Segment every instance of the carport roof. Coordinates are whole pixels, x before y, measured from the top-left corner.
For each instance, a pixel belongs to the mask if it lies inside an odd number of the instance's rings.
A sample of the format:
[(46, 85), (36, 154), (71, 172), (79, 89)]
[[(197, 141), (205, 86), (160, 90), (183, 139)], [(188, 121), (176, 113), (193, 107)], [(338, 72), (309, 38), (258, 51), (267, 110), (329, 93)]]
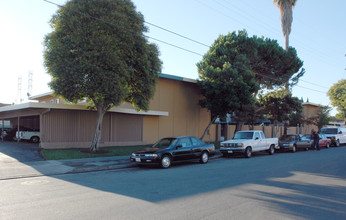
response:
[[(86, 105), (70, 104), (57, 104), (43, 103), (27, 102), (29, 103), (24, 103), (10, 106), (0, 107), (0, 119), (7, 118), (15, 112), (19, 114), (18, 116), (27, 115), (39, 115), (39, 114), (51, 109), (75, 110), (82, 110), (89, 111), (89, 110)], [(137, 111), (134, 109), (115, 107), (111, 109), (107, 112), (112, 112), (130, 114), (142, 115), (155, 116), (168, 116), (169, 114), (168, 112), (151, 110), (144, 112), (146, 111)]]

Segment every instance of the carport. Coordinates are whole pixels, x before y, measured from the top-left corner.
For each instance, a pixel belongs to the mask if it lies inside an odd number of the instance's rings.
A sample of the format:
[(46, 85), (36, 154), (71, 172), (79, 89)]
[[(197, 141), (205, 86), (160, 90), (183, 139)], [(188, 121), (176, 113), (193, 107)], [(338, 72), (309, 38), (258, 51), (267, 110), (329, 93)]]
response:
[[(22, 130), (20, 129), (29, 130), (40, 131), (40, 116), (45, 113), (48, 109), (41, 105), (36, 105), (40, 103), (22, 103), (24, 104), (13, 105), (2, 107), (0, 109), (0, 120), (5, 121), (5, 120), (10, 121), (10, 125), (12, 129), (17, 127), (17, 131)], [(1, 137), (1, 140), (3, 140), (3, 137)]]
[[(48, 149), (59, 148), (82, 148), (90, 145), (94, 134), (95, 124), (97, 115), (94, 111), (90, 111), (86, 105), (78, 104), (61, 104), (41, 102), (29, 102), (29, 103), (0, 107), (0, 120), (11, 120), (11, 128), (17, 128), (17, 131), (23, 127), (40, 131), (40, 148)], [(146, 144), (143, 140), (143, 117), (155, 118), (161, 116), (168, 116), (168, 112), (151, 110), (138, 112), (135, 108), (130, 108), (124, 104), (123, 106), (114, 108), (108, 111), (104, 117), (103, 129), (101, 142), (101, 146), (112, 146), (137, 145)]]

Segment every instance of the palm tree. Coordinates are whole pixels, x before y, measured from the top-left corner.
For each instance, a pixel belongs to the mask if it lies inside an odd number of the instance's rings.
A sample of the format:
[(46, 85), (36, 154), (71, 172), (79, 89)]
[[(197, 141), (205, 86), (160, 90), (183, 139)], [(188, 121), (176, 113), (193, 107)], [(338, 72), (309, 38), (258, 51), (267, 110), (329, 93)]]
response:
[(292, 10), (293, 6), (295, 6), (297, 0), (274, 0), (274, 4), (278, 4), (277, 5), (280, 11), (281, 19), (281, 23), (283, 34), (285, 38), (285, 50), (288, 50), (289, 44), (289, 37), (291, 30), (291, 26), (293, 19)]

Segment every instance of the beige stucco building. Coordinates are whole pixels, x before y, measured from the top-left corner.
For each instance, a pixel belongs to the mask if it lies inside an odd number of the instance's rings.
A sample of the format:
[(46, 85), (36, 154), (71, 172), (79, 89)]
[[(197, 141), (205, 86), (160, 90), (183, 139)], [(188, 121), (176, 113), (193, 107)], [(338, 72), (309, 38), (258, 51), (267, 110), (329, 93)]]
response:
[[(124, 103), (106, 113), (103, 123), (102, 132), (101, 146), (117, 146), (126, 145), (149, 144), (156, 142), (158, 139), (169, 136), (184, 136), (186, 135), (199, 137), (203, 134), (204, 130), (210, 121), (210, 114), (206, 109), (202, 109), (198, 104), (201, 97), (196, 81), (189, 79), (164, 74), (160, 74), (155, 93), (148, 111), (136, 111), (134, 107), (127, 103)], [(9, 120), (12, 127), (22, 126), (40, 130), (41, 141), (40, 146), (47, 149), (58, 148), (88, 148), (93, 138), (96, 124), (96, 112), (87, 109), (85, 103), (73, 104), (67, 103), (60, 97), (54, 96), (52, 92), (32, 97), (31, 98), (32, 102), (8, 106), (0, 108), (0, 120)], [(206, 141), (214, 141), (216, 136), (215, 133), (215, 126), (212, 126), (204, 139)]]

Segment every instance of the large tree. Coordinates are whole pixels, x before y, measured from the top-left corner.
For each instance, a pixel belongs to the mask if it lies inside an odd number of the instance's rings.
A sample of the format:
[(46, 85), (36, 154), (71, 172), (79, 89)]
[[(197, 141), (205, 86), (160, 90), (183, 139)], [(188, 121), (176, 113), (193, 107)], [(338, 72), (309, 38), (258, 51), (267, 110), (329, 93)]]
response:
[(339, 113), (343, 118), (346, 122), (346, 79), (341, 79), (343, 80), (340, 80), (329, 89), (328, 94), (329, 97), (333, 106), (336, 107), (339, 112)]
[(274, 4), (276, 4), (280, 11), (281, 21), (282, 31), (285, 38), (285, 49), (288, 50), (289, 46), (289, 36), (291, 32), (291, 27), (293, 19), (293, 10), (292, 10), (295, 5), (297, 1), (298, 0), (274, 0)]
[(97, 118), (95, 134), (89, 150), (94, 151), (99, 150), (103, 117), (107, 110), (124, 102), (129, 102), (139, 110), (147, 110), (150, 100), (154, 93), (155, 86), (161, 67), (158, 50), (155, 45), (148, 43), (143, 33), (147, 31), (142, 14), (136, 11), (134, 4), (129, 0), (71, 0), (58, 10), (50, 21), (53, 31), (45, 37), (45, 50), (44, 55), (45, 63), (48, 73), (52, 76), (52, 80), (49, 84), (56, 94), (60, 95), (69, 101), (74, 102), (85, 98), (90, 101), (90, 107), (97, 110)]
[[(297, 56), (295, 49), (291, 48), (286, 52), (275, 40), (260, 38), (255, 36), (249, 37), (246, 31), (239, 31), (238, 33), (234, 32), (224, 36), (222, 35), (216, 40), (209, 50), (204, 56), (202, 61), (197, 64), (200, 80), (201, 91), (205, 98), (200, 102), (201, 106), (206, 108), (212, 112), (212, 119), (218, 116), (223, 116), (227, 113), (236, 113), (235, 116), (239, 119), (244, 118), (242, 114), (248, 110), (249, 114), (258, 110), (251, 109), (259, 89), (272, 89), (277, 87), (281, 87), (295, 74), (297, 74), (291, 84), (297, 83), (299, 78), (304, 74), (303, 63)], [(255, 80), (256, 84), (252, 81)]]
[(226, 116), (227, 113), (231, 113), (242, 108), (243, 105), (253, 104), (255, 101), (253, 94), (258, 90), (258, 85), (254, 79), (254, 75), (249, 68), (246, 55), (238, 52), (236, 47), (230, 46), (232, 44), (234, 35), (231, 34), (226, 36), (220, 36), (214, 43), (209, 50), (204, 56), (201, 62), (197, 64), (200, 81), (198, 81), (202, 94), (204, 97), (200, 102), (201, 107), (206, 108), (211, 112), (211, 120), (209, 124), (201, 138), (202, 140), (210, 126), (215, 120), (218, 117), (222, 118)]

